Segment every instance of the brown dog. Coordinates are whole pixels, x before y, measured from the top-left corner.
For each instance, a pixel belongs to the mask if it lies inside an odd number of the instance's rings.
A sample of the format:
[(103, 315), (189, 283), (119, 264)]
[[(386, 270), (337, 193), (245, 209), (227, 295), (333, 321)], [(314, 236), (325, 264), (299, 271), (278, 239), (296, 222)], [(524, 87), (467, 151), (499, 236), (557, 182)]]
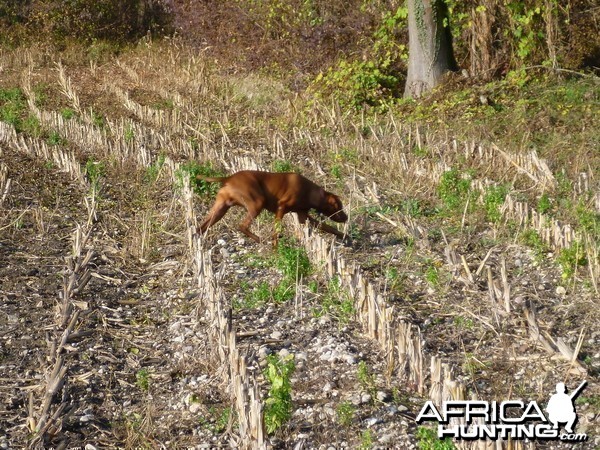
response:
[[(338, 196), (325, 190), (303, 176), (296, 173), (275, 173), (260, 171), (240, 171), (228, 177), (216, 178), (197, 176), (200, 180), (223, 183), (223, 187), (218, 191), (216, 200), (206, 219), (197, 229), (198, 234), (204, 234), (207, 229), (223, 217), (230, 207), (237, 205), (244, 207), (247, 211), (247, 215), (239, 226), (239, 230), (255, 241), (260, 242), (260, 238), (249, 230), (250, 225), (264, 208), (275, 214), (276, 225), (287, 212), (297, 212), (300, 223), (305, 224), (307, 217), (310, 223), (318, 226), (321, 230), (326, 231), (340, 237), (345, 236), (340, 231), (309, 216), (309, 210), (313, 209), (336, 222), (346, 222), (348, 218), (343, 209), (342, 202)], [(274, 237), (275, 245), (277, 242), (277, 226)]]

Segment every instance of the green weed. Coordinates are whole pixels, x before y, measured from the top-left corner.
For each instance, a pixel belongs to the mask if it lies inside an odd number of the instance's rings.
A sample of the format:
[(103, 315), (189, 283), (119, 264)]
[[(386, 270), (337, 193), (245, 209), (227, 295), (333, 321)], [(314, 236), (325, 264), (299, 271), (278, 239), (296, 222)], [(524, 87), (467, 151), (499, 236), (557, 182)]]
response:
[(366, 429), (361, 435), (361, 441), (359, 446), (359, 450), (369, 450), (373, 447), (374, 441), (373, 434), (372, 436), (371, 430)]
[(337, 406), (336, 410), (336, 414), (337, 422), (341, 425), (345, 427), (350, 426), (353, 422), (356, 411), (355, 406), (351, 402), (347, 401), (343, 401)]
[(355, 311), (354, 305), (352, 299), (346, 291), (342, 288), (338, 277), (333, 277), (328, 284), (327, 289), (322, 298), (318, 307), (314, 308), (313, 313), (316, 317), (320, 317), (326, 314), (328, 314), (335, 319), (342, 325), (346, 324), (354, 317)]
[(495, 223), (499, 222), (502, 216), (500, 208), (504, 203), (508, 190), (507, 186), (498, 185), (496, 186), (489, 186), (486, 190), (483, 196), (483, 201), (487, 219), (492, 222)]
[(182, 164), (175, 174), (176, 186), (180, 188), (183, 186), (183, 181), (184, 177), (188, 178), (193, 191), (199, 195), (213, 197), (222, 186), (218, 183), (204, 181), (197, 178), (198, 175), (210, 177), (220, 176), (224, 175), (221, 172), (213, 168), (212, 164), (209, 162), (202, 164), (195, 161), (191, 161), (187, 163)]
[(136, 384), (142, 391), (147, 392), (149, 389), (150, 381), (149, 377), (150, 375), (148, 370), (146, 369), (140, 369), (136, 374)]
[(291, 172), (295, 172), (294, 166), (289, 161), (285, 160), (276, 160), (272, 162), (271, 167), (272, 171), (282, 173)]
[(456, 448), (450, 438), (446, 438), (442, 440), (438, 438), (436, 433), (434, 429), (428, 427), (422, 426), (418, 426), (416, 435), (417, 439), (417, 447), (421, 450), (455, 450)]
[(445, 207), (451, 210), (455, 210), (464, 204), (470, 192), (471, 186), (471, 178), (468, 174), (464, 174), (456, 169), (452, 169), (443, 173), (438, 188), (438, 193)]
[(105, 166), (103, 162), (97, 162), (91, 158), (87, 160), (85, 167), (85, 174), (93, 189), (98, 190), (100, 180), (105, 174)]
[(266, 378), (270, 385), (269, 391), (265, 400), (264, 415), (265, 426), (268, 434), (272, 434), (291, 418), (292, 412), (292, 388), (290, 379), (295, 369), (295, 363), (292, 355), (281, 359), (278, 355), (271, 355), (267, 356), (267, 366), (264, 372)]
[(289, 239), (281, 239), (278, 244), (277, 251), (275, 258), (275, 266), (284, 273), (283, 274), (286, 279), (296, 281), (297, 279), (304, 278), (310, 274), (311, 268), (311, 264), (305, 249), (299, 246), (297, 242)]
[(562, 278), (565, 280), (569, 279), (573, 277), (578, 267), (587, 265), (587, 259), (585, 255), (585, 250), (584, 245), (578, 242), (574, 242), (570, 247), (561, 249), (557, 257), (557, 261), (561, 267), (562, 271)]

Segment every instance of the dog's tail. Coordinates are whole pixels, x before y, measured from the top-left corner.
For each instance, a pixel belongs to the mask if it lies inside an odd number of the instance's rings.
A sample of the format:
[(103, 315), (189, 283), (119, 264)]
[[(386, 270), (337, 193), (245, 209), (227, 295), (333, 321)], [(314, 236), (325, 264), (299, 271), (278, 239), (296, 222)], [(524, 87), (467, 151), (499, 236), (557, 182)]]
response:
[(219, 182), (223, 184), (229, 177), (209, 177), (202, 175), (197, 175), (196, 178), (198, 180), (209, 182)]

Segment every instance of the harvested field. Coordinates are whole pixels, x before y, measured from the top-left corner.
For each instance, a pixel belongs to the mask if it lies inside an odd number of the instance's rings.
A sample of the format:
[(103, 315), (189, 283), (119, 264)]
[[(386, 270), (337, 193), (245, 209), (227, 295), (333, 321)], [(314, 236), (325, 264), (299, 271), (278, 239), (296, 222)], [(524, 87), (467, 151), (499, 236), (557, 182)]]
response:
[[(599, 152), (573, 149), (570, 166), (530, 148), (502, 148), (493, 142), (461, 141), (450, 132), (401, 122), (391, 114), (371, 117), (351, 116), (326, 103), (309, 103), (268, 78), (220, 73), (203, 54), (176, 43), (145, 43), (107, 61), (63, 62), (38, 49), (0, 54), (1, 90), (19, 89), (13, 99), (19, 120), (0, 123), (0, 448), (416, 448), (423, 440), (415, 419), (426, 400), (468, 399), (537, 401), (545, 406), (558, 381), (573, 389), (585, 379), (588, 384), (576, 404), (579, 421), (576, 429), (590, 438), (580, 444), (504, 442), (493, 448), (596, 448), (600, 443), (600, 243), (598, 235), (600, 207)], [(194, 182), (193, 174), (209, 172), (229, 173), (246, 168), (283, 171), (296, 170), (341, 196), (349, 214), (346, 242), (303, 229), (287, 216), (279, 250), (271, 247), (272, 216), (260, 215), (253, 228), (265, 243), (251, 242), (236, 231), (242, 212), (233, 210), (203, 237), (195, 236), (195, 226), (212, 204), (214, 189)], [(289, 416), (267, 412), (274, 401), (268, 374), (278, 362), (293, 362)], [(580, 206), (577, 218), (562, 212), (565, 203)], [(597, 126), (600, 98), (590, 100)], [(471, 442), (464, 447), (485, 449), (485, 443)], [(272, 421), (282, 424), (269, 433)]]

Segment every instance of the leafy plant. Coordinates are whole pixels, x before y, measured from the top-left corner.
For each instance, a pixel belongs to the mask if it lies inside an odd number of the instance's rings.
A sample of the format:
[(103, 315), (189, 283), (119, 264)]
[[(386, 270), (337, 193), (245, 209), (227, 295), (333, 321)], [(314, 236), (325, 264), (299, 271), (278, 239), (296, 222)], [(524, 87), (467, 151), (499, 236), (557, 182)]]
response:
[(267, 356), (267, 366), (264, 372), (266, 378), (270, 385), (269, 391), (265, 400), (264, 417), (265, 425), (268, 433), (272, 434), (291, 418), (292, 412), (292, 400), (291, 393), (292, 389), (290, 380), (292, 375), (295, 370), (295, 365), (293, 355), (281, 358), (277, 355), (273, 354)]
[(85, 168), (85, 173), (93, 189), (97, 191), (99, 186), (99, 182), (101, 178), (105, 175), (105, 166), (103, 162), (94, 161), (92, 158), (89, 158), (86, 163)]
[(438, 438), (434, 429), (427, 427), (423, 426), (419, 426), (416, 433), (417, 441), (417, 447), (421, 450), (455, 450), (456, 448), (450, 438), (446, 438), (442, 440)]
[(562, 278), (566, 280), (572, 278), (578, 267), (587, 265), (587, 259), (585, 255), (584, 245), (578, 242), (574, 242), (570, 247), (561, 249), (558, 255), (557, 260), (561, 267), (562, 271)]
[(374, 439), (370, 429), (369, 431), (368, 429), (363, 431), (361, 435), (361, 441), (359, 447), (360, 450), (369, 450), (372, 448)]
[(338, 277), (333, 277), (329, 282), (327, 289), (322, 298), (318, 307), (317, 307), (312, 311), (316, 317), (320, 317), (327, 313), (340, 322), (340, 324), (346, 324), (351, 320), (355, 313), (354, 305), (352, 299), (345, 290), (341, 288), (341, 284)]
[(150, 375), (148, 370), (146, 369), (140, 369), (136, 374), (136, 385), (143, 391), (147, 392), (149, 389), (150, 382), (149, 375)]
[(157, 180), (160, 171), (164, 165), (166, 158), (165, 154), (161, 153), (156, 161), (148, 167), (147, 166), (146, 172), (144, 178), (146, 182), (152, 183)]
[(175, 174), (176, 183), (179, 188), (183, 185), (183, 178), (187, 177), (194, 192), (200, 195), (207, 196), (214, 196), (220, 188), (219, 183), (209, 182), (196, 178), (199, 175), (210, 177), (220, 176), (224, 175), (221, 172), (213, 168), (212, 164), (209, 162), (202, 164), (195, 161), (191, 161), (181, 165)]
[(0, 89), (0, 120), (13, 125), (17, 131), (21, 131), (22, 116), (26, 109), (26, 105), (25, 98), (21, 89), (17, 88), (13, 88), (9, 89)]
[(275, 266), (283, 272), (284, 277), (288, 280), (295, 280), (306, 277), (310, 273), (311, 267), (309, 259), (305, 249), (299, 246), (295, 241), (288, 239), (282, 239), (278, 244), (276, 257), (275, 258)]
[(337, 422), (341, 425), (346, 427), (351, 425), (354, 419), (355, 414), (356, 410), (355, 406), (349, 401), (343, 401), (337, 406), (336, 411)]
[(487, 219), (492, 222), (496, 223), (499, 222), (502, 216), (500, 209), (504, 203), (508, 190), (506, 186), (499, 185), (495, 186), (489, 186), (486, 190), (483, 197), (483, 201)]
[(470, 192), (471, 182), (471, 177), (462, 173), (456, 169), (451, 169), (442, 174), (438, 188), (438, 193), (443, 203), (448, 209), (455, 210), (464, 204)]
[(291, 172), (295, 171), (293, 166), (290, 161), (284, 160), (276, 160), (272, 162), (271, 167), (274, 172), (278, 172), (282, 173), (287, 172)]
[(363, 390), (369, 393), (373, 398), (376, 391), (375, 375), (370, 371), (368, 366), (366, 362), (363, 360), (359, 362), (357, 370), (357, 378)]

